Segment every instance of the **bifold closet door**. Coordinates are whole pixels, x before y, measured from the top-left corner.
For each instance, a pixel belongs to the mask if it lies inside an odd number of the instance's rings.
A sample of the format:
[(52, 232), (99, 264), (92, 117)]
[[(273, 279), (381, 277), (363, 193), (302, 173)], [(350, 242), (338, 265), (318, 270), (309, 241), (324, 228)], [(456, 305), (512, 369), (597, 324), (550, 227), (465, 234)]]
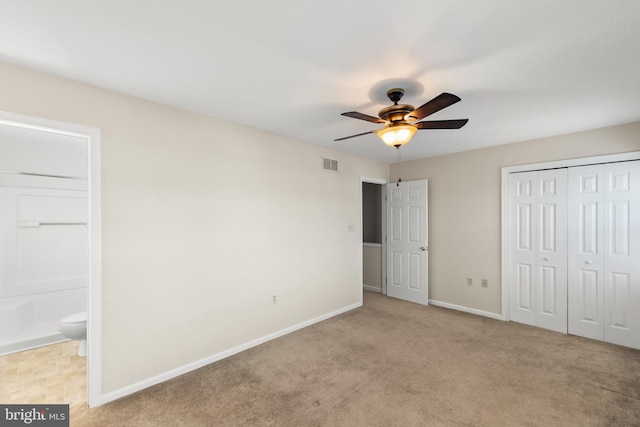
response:
[(508, 268), (510, 320), (566, 333), (567, 327), (567, 168), (529, 172), (514, 173), (509, 176), (508, 189), (508, 226), (510, 230), (508, 240)]
[(569, 305), (568, 309), (569, 333), (640, 349), (640, 225), (640, 161), (633, 161), (569, 168), (569, 270)]
[(568, 184), (569, 201), (568, 210), (571, 219), (568, 228), (568, 299), (569, 303), (568, 314), (568, 333), (593, 339), (604, 340), (604, 173), (604, 164), (569, 168)]

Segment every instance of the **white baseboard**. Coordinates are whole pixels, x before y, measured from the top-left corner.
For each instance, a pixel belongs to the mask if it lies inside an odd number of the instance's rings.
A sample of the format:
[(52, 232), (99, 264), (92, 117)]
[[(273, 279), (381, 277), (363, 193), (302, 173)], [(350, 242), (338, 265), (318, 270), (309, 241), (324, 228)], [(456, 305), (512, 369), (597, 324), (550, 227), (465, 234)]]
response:
[(0, 345), (0, 356), (3, 356), (18, 352), (21, 352), (41, 347), (68, 341), (70, 340), (59, 333), (46, 336), (30, 339), (25, 341), (12, 343), (4, 345)]
[(362, 306), (360, 302), (298, 324), (267, 335), (213, 355), (166, 372), (106, 394), (102, 395), (95, 406), (99, 406), (152, 386), (166, 381), (202, 367), (264, 343), (320, 322)]
[(363, 284), (363, 289), (371, 291), (380, 293), (382, 292), (382, 288), (380, 287), (376, 287), (369, 285)]
[(429, 304), (436, 306), (452, 309), (473, 314), (498, 320), (503, 320), (502, 316), (499, 314), (488, 312), (467, 307), (448, 303), (435, 300), (429, 300)]

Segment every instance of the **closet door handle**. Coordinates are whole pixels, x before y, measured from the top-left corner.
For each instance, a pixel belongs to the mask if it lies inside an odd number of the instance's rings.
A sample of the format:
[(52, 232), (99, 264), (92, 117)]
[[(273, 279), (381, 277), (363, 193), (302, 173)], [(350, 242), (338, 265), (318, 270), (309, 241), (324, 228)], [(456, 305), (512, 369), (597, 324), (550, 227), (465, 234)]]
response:
[(593, 261), (589, 260), (588, 260), (584, 262), (586, 263), (585, 264), (589, 265), (593, 264)]
[(544, 257), (543, 260), (546, 261), (550, 261), (550, 258), (548, 257)]

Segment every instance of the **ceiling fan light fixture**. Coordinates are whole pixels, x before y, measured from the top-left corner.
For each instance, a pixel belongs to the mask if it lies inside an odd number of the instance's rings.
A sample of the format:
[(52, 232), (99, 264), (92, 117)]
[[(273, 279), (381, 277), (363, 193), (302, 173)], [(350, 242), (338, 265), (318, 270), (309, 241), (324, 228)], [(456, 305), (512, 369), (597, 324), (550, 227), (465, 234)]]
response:
[(398, 147), (407, 144), (413, 137), (417, 130), (416, 126), (408, 124), (400, 124), (398, 125), (390, 125), (376, 132), (378, 137), (388, 146)]
[(417, 130), (434, 129), (459, 129), (467, 123), (469, 119), (450, 120), (420, 121), (424, 118), (460, 101), (458, 96), (444, 92), (416, 109), (411, 105), (398, 103), (404, 93), (403, 89), (395, 88), (387, 91), (387, 95), (394, 104), (379, 111), (377, 117), (353, 111), (345, 112), (340, 115), (377, 124), (384, 124), (384, 128), (380, 130), (374, 130), (336, 139), (335, 142), (374, 133), (387, 145), (398, 148), (410, 141)]

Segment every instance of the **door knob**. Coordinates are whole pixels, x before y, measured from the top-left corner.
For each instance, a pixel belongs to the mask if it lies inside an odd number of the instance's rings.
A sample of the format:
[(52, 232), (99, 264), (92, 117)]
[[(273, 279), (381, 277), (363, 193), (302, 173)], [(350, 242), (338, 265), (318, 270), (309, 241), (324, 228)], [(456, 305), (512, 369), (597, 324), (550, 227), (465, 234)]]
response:
[(419, 250), (423, 251), (427, 251), (428, 249), (428, 247), (423, 246), (419, 248), (421, 249)]
[(548, 257), (544, 257), (543, 260), (546, 261), (550, 261), (550, 258)]
[(586, 263), (584, 264), (590, 265), (594, 262), (590, 260), (588, 260), (584, 262)]

